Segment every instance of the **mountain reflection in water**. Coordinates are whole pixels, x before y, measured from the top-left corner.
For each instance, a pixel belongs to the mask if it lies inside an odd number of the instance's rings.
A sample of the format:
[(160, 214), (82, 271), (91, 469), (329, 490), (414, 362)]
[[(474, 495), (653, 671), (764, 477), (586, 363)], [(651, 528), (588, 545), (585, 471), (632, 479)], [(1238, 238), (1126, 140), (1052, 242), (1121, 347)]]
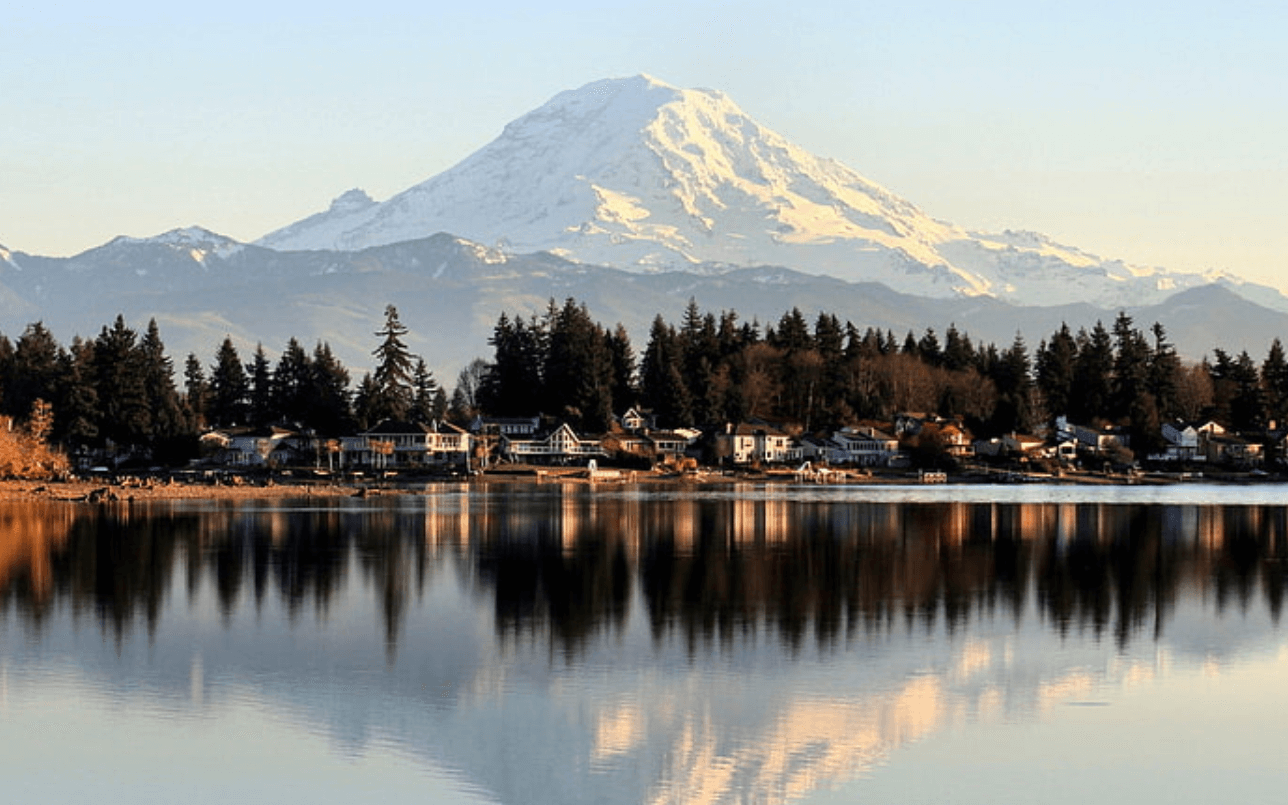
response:
[[(894, 750), (953, 726), (1039, 718), (1054, 703), (1096, 703), (1097, 692), (1151, 680), (1179, 663), (1221, 663), (1277, 639), (1288, 551), (1288, 510), (1280, 506), (866, 501), (853, 491), (810, 498), (756, 488), (719, 495), (595, 491), (582, 486), (481, 486), (432, 489), (423, 496), (340, 502), (89, 506), (13, 503), (0, 507), (0, 659), (16, 676), (26, 668), (69, 668), (107, 687), (129, 687), (143, 677), (159, 689), (189, 693), (191, 707), (219, 710), (221, 691), (236, 688), (308, 722), (360, 755), (378, 737), (455, 771), (472, 787), (501, 802), (791, 801), (890, 764)], [(113, 651), (93, 655), (74, 637), (97, 628)]]

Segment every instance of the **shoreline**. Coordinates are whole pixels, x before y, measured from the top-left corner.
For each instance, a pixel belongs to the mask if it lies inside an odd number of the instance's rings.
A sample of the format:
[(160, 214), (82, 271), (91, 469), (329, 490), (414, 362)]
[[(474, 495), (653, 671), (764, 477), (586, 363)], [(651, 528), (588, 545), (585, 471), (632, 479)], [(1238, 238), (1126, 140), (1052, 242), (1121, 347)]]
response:
[(1132, 477), (1073, 472), (1063, 476), (974, 473), (955, 474), (937, 482), (923, 483), (916, 474), (900, 473), (835, 472), (823, 477), (808, 478), (789, 471), (727, 473), (718, 471), (677, 474), (646, 471), (600, 471), (593, 475), (584, 468), (566, 467), (511, 466), (469, 477), (412, 476), (393, 479), (342, 482), (265, 478), (215, 484), (145, 478), (45, 480), (0, 480), (0, 502), (39, 501), (81, 503), (181, 500), (243, 501), (295, 498), (356, 498), (421, 494), (428, 484), (460, 484), (559, 483), (611, 488), (627, 484), (653, 486), (678, 486), (752, 483), (865, 486), (913, 485), (940, 486), (1018, 485), (1037, 486), (1155, 486), (1200, 483), (1228, 485), (1262, 485), (1284, 483), (1284, 478), (1235, 474), (1189, 477), (1174, 473)]

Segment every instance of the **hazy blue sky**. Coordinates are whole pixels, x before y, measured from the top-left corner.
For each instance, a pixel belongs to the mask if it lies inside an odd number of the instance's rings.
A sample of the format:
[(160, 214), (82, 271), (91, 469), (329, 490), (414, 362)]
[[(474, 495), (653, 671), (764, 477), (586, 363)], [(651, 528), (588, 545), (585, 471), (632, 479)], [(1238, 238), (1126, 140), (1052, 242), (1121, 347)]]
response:
[(439, 3), (137, 3), (45, 2), (0, 5), (0, 242), (13, 249), (52, 255), (73, 254), (121, 234), (144, 236), (195, 223), (245, 241), (318, 210), (347, 188), (362, 187), (380, 200), (448, 167), (497, 135), (504, 124), (564, 90), (600, 78), (645, 72), (676, 85), (722, 89), (758, 120), (812, 151), (837, 158), (940, 218), (970, 227), (1034, 229), (1106, 256), (1188, 271), (1217, 267), (1279, 285), (1288, 283), (1288, 12), (1274, 2), (867, 2)]

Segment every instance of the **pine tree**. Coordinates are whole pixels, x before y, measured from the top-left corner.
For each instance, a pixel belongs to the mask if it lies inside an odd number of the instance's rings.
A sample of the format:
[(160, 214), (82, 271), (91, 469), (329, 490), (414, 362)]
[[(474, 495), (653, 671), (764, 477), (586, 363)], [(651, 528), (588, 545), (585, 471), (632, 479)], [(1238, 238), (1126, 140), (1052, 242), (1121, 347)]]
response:
[(210, 386), (206, 379), (203, 367), (198, 357), (193, 353), (189, 353), (185, 361), (184, 376), (185, 401), (195, 420), (195, 424), (198, 429), (204, 428), (208, 420), (208, 410), (210, 394)]
[(612, 415), (612, 368), (603, 331), (591, 318), (587, 308), (570, 298), (550, 322), (547, 357), (543, 374), (546, 388), (546, 410), (568, 418), (575, 427), (590, 431), (602, 431), (608, 429)]
[(425, 362), (422, 358), (417, 357), (412, 376), (413, 401), (410, 413), (411, 421), (424, 424), (429, 424), (441, 419), (442, 413), (436, 410), (437, 406), (437, 398), (441, 390)]
[(620, 322), (611, 334), (606, 334), (606, 344), (611, 370), (611, 396), (616, 414), (624, 413), (637, 403), (636, 379), (636, 357), (626, 328)]
[(494, 348), (494, 358), (489, 371), (479, 390), (479, 401), (482, 408), (489, 413), (498, 416), (518, 416), (540, 412), (540, 395), (542, 387), (541, 369), (546, 361), (544, 338), (535, 321), (530, 326), (517, 317), (513, 323), (503, 311), (488, 342)]
[(1116, 348), (1113, 373), (1113, 392), (1109, 413), (1112, 419), (1130, 419), (1153, 403), (1144, 399), (1148, 389), (1150, 349), (1142, 334), (1132, 326), (1132, 318), (1122, 311), (1115, 321), (1114, 333)]
[(312, 402), (310, 398), (313, 367), (308, 354), (295, 337), (291, 337), (272, 373), (270, 410), (274, 412), (274, 418), (300, 426), (305, 425)]
[(57, 409), (59, 414), (55, 424), (55, 437), (69, 448), (74, 449), (92, 444), (99, 435), (98, 422), (100, 418), (97, 389), (93, 381), (93, 344), (77, 337), (72, 340), (71, 348), (60, 356), (61, 385)]
[(1266, 411), (1268, 419), (1274, 420), (1276, 427), (1283, 428), (1288, 422), (1288, 361), (1285, 357), (1285, 352), (1280, 340), (1275, 338), (1270, 347), (1266, 358), (1261, 367), (1261, 379), (1265, 394)]
[(1077, 338), (1077, 357), (1075, 361), (1073, 390), (1070, 401), (1070, 414), (1076, 422), (1086, 423), (1094, 419), (1108, 416), (1111, 403), (1114, 356), (1112, 342), (1108, 332), (1098, 320), (1090, 334), (1081, 329)]
[(1181, 416), (1178, 385), (1182, 367), (1181, 361), (1173, 345), (1167, 340), (1166, 331), (1162, 324), (1157, 322), (1150, 328), (1155, 340), (1150, 358), (1148, 388), (1154, 398), (1160, 419), (1168, 422)]
[(687, 386), (681, 374), (676, 333), (659, 315), (654, 319), (641, 367), (641, 399), (644, 405), (653, 410), (661, 425), (665, 427), (684, 427), (692, 424), (692, 406)]
[(196, 425), (182, 406), (174, 380), (173, 363), (166, 354), (155, 319), (151, 319), (138, 347), (148, 405), (152, 420), (152, 443), (154, 458), (165, 463), (179, 461), (195, 453)]
[(998, 401), (993, 413), (993, 425), (998, 432), (1027, 431), (1032, 425), (1030, 404), (1032, 383), (1027, 348), (1023, 338), (1018, 332), (1012, 345), (1001, 357), (996, 365), (992, 378), (997, 387)]
[(380, 386), (374, 378), (371, 373), (365, 373), (359, 383), (354, 395), (353, 406), (353, 413), (359, 428), (365, 430), (372, 428), (388, 417), (384, 416), (384, 409), (381, 402), (382, 391)]
[(136, 332), (127, 327), (123, 317), (118, 315), (112, 327), (104, 327), (94, 345), (94, 375), (99, 401), (99, 409), (102, 417), (99, 424), (100, 435), (120, 446), (141, 446), (150, 444), (153, 434), (153, 413), (149, 406), (148, 379), (141, 352), (137, 348)]
[(954, 323), (950, 325), (946, 333), (943, 360), (944, 366), (951, 371), (962, 371), (973, 366), (975, 362), (975, 352), (969, 337), (959, 333)]
[(257, 343), (252, 359), (246, 368), (246, 374), (249, 381), (248, 402), (249, 410), (248, 417), (250, 424), (260, 428), (270, 423), (277, 417), (273, 407), (273, 389), (271, 364), (261, 343)]
[(1077, 342), (1067, 324), (1062, 323), (1061, 328), (1053, 334), (1050, 341), (1039, 348), (1037, 356), (1037, 384), (1046, 402), (1047, 409), (1052, 418), (1070, 414), (1074, 394), (1075, 368), (1077, 361)]
[(1236, 392), (1230, 403), (1230, 415), (1231, 423), (1236, 431), (1244, 431), (1262, 429), (1265, 425), (1265, 408), (1259, 373), (1255, 363), (1246, 351), (1242, 351), (1236, 360), (1229, 374)]
[(247, 424), (249, 382), (239, 355), (230, 337), (226, 337), (219, 348), (211, 375), (208, 420), (216, 428)]
[(304, 424), (320, 434), (339, 435), (350, 429), (353, 423), (349, 388), (350, 376), (346, 368), (334, 355), (328, 343), (319, 341), (313, 353), (309, 381), (308, 407)]
[(28, 325), (14, 347), (2, 401), (4, 411), (11, 416), (21, 419), (27, 417), (36, 399), (54, 400), (59, 379), (59, 345), (48, 329), (39, 321)]
[(414, 400), (413, 376), (414, 357), (407, 348), (404, 338), (409, 331), (399, 320), (396, 307), (391, 304), (386, 306), (384, 327), (375, 333), (383, 340), (372, 353), (377, 362), (371, 380), (374, 385), (374, 395), (365, 414), (376, 418), (370, 427), (384, 419), (400, 421), (408, 418), (412, 411)]

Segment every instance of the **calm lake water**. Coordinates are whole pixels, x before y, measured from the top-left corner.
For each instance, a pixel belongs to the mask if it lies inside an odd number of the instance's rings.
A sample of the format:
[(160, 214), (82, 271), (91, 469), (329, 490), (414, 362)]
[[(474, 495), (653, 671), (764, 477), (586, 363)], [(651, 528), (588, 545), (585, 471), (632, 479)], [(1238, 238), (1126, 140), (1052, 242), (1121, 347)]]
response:
[(433, 486), (422, 496), (332, 501), (0, 506), (0, 768), (7, 801), (363, 802), (395, 797), (446, 803), (716, 803), (1283, 802), (1288, 788), (1288, 640), (1280, 623), (1288, 578), (1288, 489), (1273, 486), (844, 488), (743, 486), (696, 489), (531, 485)]

